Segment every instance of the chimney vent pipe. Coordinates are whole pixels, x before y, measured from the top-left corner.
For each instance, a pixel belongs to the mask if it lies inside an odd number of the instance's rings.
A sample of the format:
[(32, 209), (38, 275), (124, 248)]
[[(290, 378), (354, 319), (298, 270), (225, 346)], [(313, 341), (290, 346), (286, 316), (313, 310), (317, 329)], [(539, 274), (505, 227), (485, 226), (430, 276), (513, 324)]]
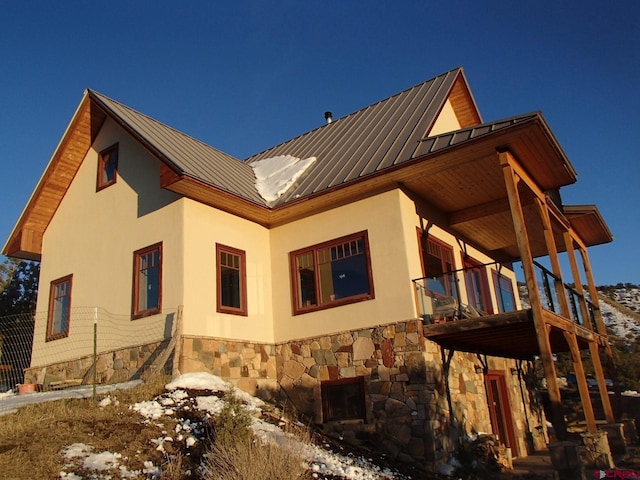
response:
[(332, 112), (328, 111), (324, 113), (325, 119), (327, 124), (332, 123)]

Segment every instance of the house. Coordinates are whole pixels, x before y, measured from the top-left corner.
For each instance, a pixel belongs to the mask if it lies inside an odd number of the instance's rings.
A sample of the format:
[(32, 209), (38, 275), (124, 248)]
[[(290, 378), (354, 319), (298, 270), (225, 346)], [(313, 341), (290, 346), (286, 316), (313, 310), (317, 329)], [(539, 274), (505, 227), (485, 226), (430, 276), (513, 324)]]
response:
[[(373, 441), (399, 459), (415, 459), (435, 465), (447, 458), (457, 435), (492, 431), (514, 456), (525, 456), (548, 440), (536, 386), (531, 382), (533, 358), (542, 359), (556, 436), (563, 440), (566, 430), (553, 359), (555, 352), (572, 352), (588, 430), (597, 430), (580, 352), (588, 349), (593, 359), (607, 422), (614, 422), (599, 356), (611, 357), (586, 249), (613, 239), (595, 205), (562, 205), (560, 189), (576, 181), (576, 173), (541, 113), (535, 112), (490, 122), (483, 122), (462, 69), (457, 68), (241, 161), (96, 92), (87, 90), (37, 186), (4, 247), (4, 255), (41, 261), (40, 293), (32, 358), (26, 377), (41, 384), (48, 377), (84, 377), (93, 369), (102, 383), (131, 378), (173, 344), (176, 368), (182, 372), (205, 370), (224, 377), (246, 390), (267, 397), (279, 396), (327, 430), (354, 442)], [(514, 262), (521, 262), (530, 304), (520, 303)], [(569, 261), (570, 276), (561, 271), (560, 254)], [(94, 324), (97, 330), (96, 359), (92, 359)]]

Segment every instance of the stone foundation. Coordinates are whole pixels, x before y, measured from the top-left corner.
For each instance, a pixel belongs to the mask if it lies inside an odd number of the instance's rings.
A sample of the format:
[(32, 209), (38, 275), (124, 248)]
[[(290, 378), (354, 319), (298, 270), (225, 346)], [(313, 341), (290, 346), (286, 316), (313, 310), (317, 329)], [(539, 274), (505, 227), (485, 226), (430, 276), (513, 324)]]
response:
[[(476, 355), (457, 352), (453, 355), (446, 380), (441, 348), (424, 337), (420, 319), (404, 322), (297, 340), (274, 345), (194, 337), (183, 337), (180, 372), (205, 371), (222, 377), (248, 392), (269, 399), (279, 398), (322, 427), (324, 432), (355, 444), (372, 443), (388, 452), (394, 458), (406, 461), (418, 460), (435, 464), (446, 460), (460, 435), (476, 432), (492, 432), (481, 365)], [(545, 445), (543, 414), (533, 412), (528, 398), (524, 407), (518, 376), (511, 371), (516, 365), (514, 360), (491, 358), (485, 360), (490, 371), (504, 371), (512, 407), (513, 418), (520, 456)], [(325, 422), (323, 416), (321, 385), (323, 381), (345, 379), (363, 377), (366, 410), (365, 419)], [(527, 427), (538, 434), (527, 433)]]
[[(112, 384), (139, 378), (154, 365), (154, 360), (168, 345), (169, 341), (164, 341), (151, 344), (130, 347), (99, 354), (97, 358), (97, 384)], [(87, 356), (78, 359), (37, 367), (32, 367), (25, 370), (25, 383), (32, 383), (42, 385), (44, 389), (48, 388), (50, 382), (54, 382), (77, 379), (84, 379), (84, 383), (93, 384), (93, 356)]]

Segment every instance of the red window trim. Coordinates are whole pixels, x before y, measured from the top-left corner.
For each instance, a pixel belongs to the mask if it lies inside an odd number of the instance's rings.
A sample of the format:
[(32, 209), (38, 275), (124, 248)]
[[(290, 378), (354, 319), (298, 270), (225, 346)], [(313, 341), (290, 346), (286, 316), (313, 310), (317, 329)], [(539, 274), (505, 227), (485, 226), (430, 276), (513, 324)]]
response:
[[(64, 277), (51, 281), (50, 285), (49, 304), (47, 324), (46, 339), (47, 342), (67, 337), (69, 335), (72, 292), (72, 285), (73, 273)], [(64, 283), (69, 283), (69, 295), (68, 293), (69, 300), (66, 315), (67, 313), (67, 321), (65, 330), (62, 332), (52, 333), (53, 322), (54, 302), (55, 300), (54, 295), (55, 287)]]
[[(160, 313), (162, 309), (163, 277), (162, 271), (163, 269), (163, 257), (162, 242), (160, 242), (135, 251), (133, 257), (133, 284), (132, 307), (132, 319), (136, 319)], [(157, 249), (159, 253), (158, 258), (158, 306), (156, 307), (138, 311), (138, 307), (139, 277), (140, 270), (139, 261), (141, 256), (148, 253), (155, 251)]]
[[(290, 252), (290, 272), (292, 292), (293, 308), (293, 314), (296, 315), (373, 299), (375, 298), (373, 279), (370, 254), (370, 249), (367, 230), (341, 237)], [(333, 301), (322, 303), (318, 300), (316, 305), (312, 305), (304, 307), (300, 305), (298, 278), (298, 273), (296, 269), (296, 256), (309, 252), (313, 254), (315, 279), (316, 298), (320, 299), (319, 291), (318, 264), (318, 259), (317, 254), (319, 250), (351, 241), (363, 238), (364, 243), (365, 255), (367, 265), (368, 285), (368, 293), (360, 294)]]
[[(322, 405), (323, 423), (335, 421), (354, 420), (362, 420), (366, 422), (366, 409), (364, 377), (362, 376), (355, 377), (345, 378), (334, 380), (321, 381), (321, 397)], [(345, 385), (352, 385), (357, 384), (359, 389), (360, 399), (359, 409), (362, 415), (355, 417), (334, 418), (329, 416), (330, 407), (329, 396), (327, 391), (333, 387)]]
[[(119, 145), (120, 144), (116, 143), (102, 150), (98, 155), (98, 166), (97, 170), (96, 191), (99, 191), (112, 185), (117, 182), (118, 172), (119, 150)], [(116, 152), (116, 162), (114, 174), (114, 178), (111, 180), (103, 183), (102, 176), (103, 170), (104, 172), (105, 162), (104, 157), (114, 151)]]
[[(222, 244), (216, 243), (216, 269), (217, 311), (221, 313), (225, 313), (246, 316), (248, 315), (247, 298), (246, 260), (246, 252), (242, 250), (227, 246)], [(222, 276), (221, 253), (226, 253), (240, 257), (240, 283), (239, 288), (240, 304), (239, 308), (228, 306), (222, 304)]]
[(467, 278), (467, 273), (472, 270), (478, 270), (481, 274), (480, 293), (482, 296), (482, 300), (485, 304), (485, 309), (483, 309), (486, 313), (493, 314), (494, 310), (493, 302), (490, 294), (489, 283), (486, 266), (465, 253), (461, 251), (462, 263), (464, 271), (463, 273), (467, 295), (467, 301), (475, 308), (480, 309), (479, 305), (473, 305), (471, 298), (471, 290)]
[(509, 277), (501, 273), (495, 269), (491, 269), (492, 277), (493, 284), (495, 292), (498, 310), (498, 312), (503, 313), (507, 313), (502, 311), (505, 309), (501, 303), (500, 291), (502, 290), (500, 284), (501, 279), (507, 280), (510, 286), (511, 290), (511, 299), (515, 310), (517, 308), (516, 303), (515, 294), (517, 290), (517, 283), (515, 287), (514, 286), (513, 280)]

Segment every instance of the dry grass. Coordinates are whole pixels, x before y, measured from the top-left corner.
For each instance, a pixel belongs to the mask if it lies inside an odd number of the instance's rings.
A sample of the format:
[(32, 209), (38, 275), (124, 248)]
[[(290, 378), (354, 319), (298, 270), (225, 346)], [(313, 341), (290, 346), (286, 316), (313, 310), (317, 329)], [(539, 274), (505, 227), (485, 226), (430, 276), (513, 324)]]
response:
[[(289, 480), (310, 478), (303, 464), (302, 444), (293, 442), (285, 448), (272, 444), (262, 444), (256, 441), (250, 429), (251, 417), (234, 396), (225, 398), (225, 407), (219, 416), (207, 420), (204, 413), (185, 408), (173, 416), (164, 416), (158, 421), (148, 421), (129, 406), (136, 403), (153, 399), (162, 393), (169, 378), (165, 377), (129, 390), (122, 390), (110, 394), (113, 403), (103, 406), (89, 399), (68, 399), (24, 406), (16, 413), (0, 417), (0, 479), (59, 479), (61, 471), (71, 471), (84, 478), (96, 478), (91, 471), (85, 471), (62, 454), (64, 449), (76, 443), (92, 446), (93, 453), (110, 452), (120, 454), (119, 463), (130, 471), (143, 470), (145, 461), (150, 461), (160, 468), (159, 480), (203, 480), (270, 479)], [(158, 451), (152, 440), (162, 438), (173, 432), (179, 418), (188, 417), (205, 425), (205, 440), (187, 449), (179, 442), (166, 442), (163, 451)], [(99, 478), (121, 478), (120, 472), (114, 467), (113, 471), (102, 471)], [(298, 430), (295, 435), (304, 442), (309, 440), (309, 432), (304, 439)], [(147, 478), (143, 473), (136, 478)]]
[(0, 476), (5, 479), (57, 479), (67, 462), (60, 453), (65, 447), (75, 443), (91, 445), (96, 452), (106, 451), (119, 453), (126, 459), (129, 470), (142, 469), (144, 460), (150, 460), (159, 466), (164, 462), (161, 455), (148, 440), (159, 437), (161, 433), (159, 426), (145, 422), (143, 417), (128, 407), (133, 403), (151, 398), (162, 390), (167, 378), (162, 378), (151, 384), (145, 384), (129, 391), (120, 391), (110, 395), (117, 398), (119, 403), (101, 407), (87, 399), (68, 399), (24, 406), (14, 414), (1, 416), (0, 441)]

